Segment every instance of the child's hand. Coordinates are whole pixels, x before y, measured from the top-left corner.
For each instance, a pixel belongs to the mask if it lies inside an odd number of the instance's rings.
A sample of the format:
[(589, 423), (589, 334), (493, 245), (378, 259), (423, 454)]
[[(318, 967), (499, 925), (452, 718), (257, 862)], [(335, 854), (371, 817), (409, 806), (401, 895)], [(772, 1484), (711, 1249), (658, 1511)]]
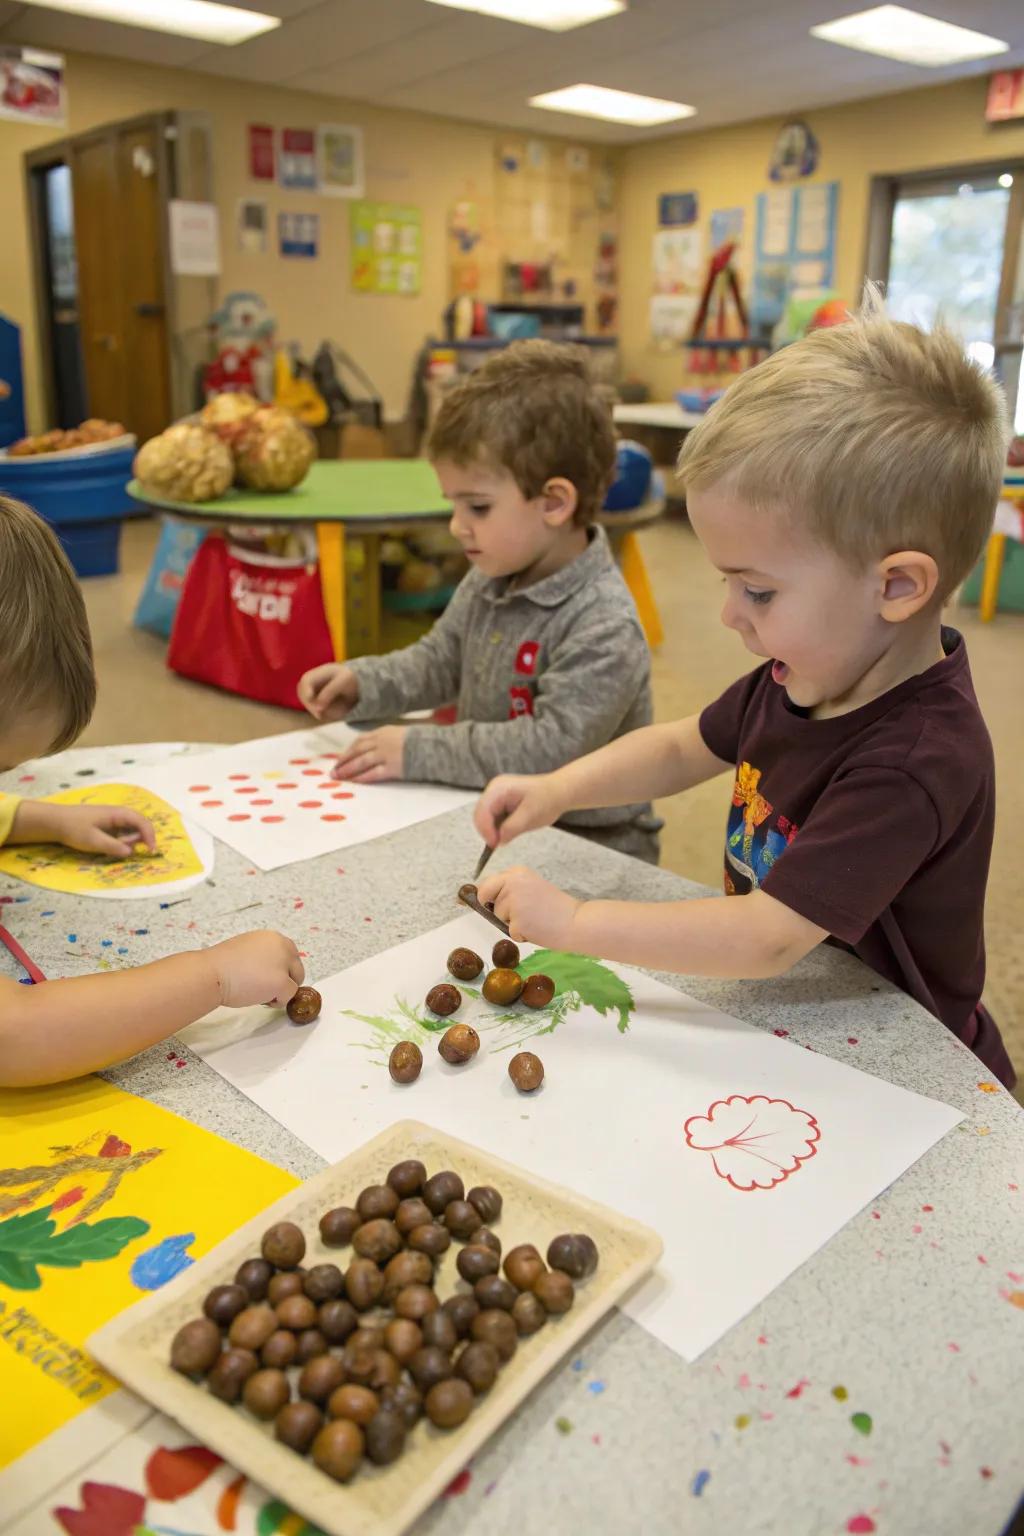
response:
[[(67, 805), (31, 802), (29, 810), (33, 840), (55, 842), (81, 852), (99, 854), (116, 859), (131, 858), (140, 842), (152, 853), (156, 847), (155, 831), (149, 820), (139, 812), (127, 806)], [(14, 832), (20, 841), (28, 829), (26, 819), (19, 823), (16, 818)]]
[(401, 780), (403, 776), (403, 753), (407, 727), (386, 726), (363, 734), (336, 762), (332, 770), (332, 777), (358, 783), (372, 784), (390, 780)]
[(478, 898), (482, 904), (493, 906), (496, 915), (509, 925), (511, 939), (535, 943), (553, 949), (571, 949), (571, 930), (574, 917), (582, 903), (561, 890), (526, 867), (517, 866), (488, 877), (478, 887)]
[(493, 779), (486, 787), (474, 811), (474, 821), (477, 831), (490, 848), (505, 845), (523, 833), (554, 824), (565, 809), (556, 791), (553, 774), (511, 776), (503, 775)]
[(299, 681), (298, 696), (301, 703), (318, 721), (327, 722), (344, 720), (359, 699), (360, 693), (358, 680), (349, 667), (337, 663), (327, 663), (307, 671)]
[(239, 1007), (268, 1003), (283, 1006), (290, 1000), (304, 979), (304, 968), (294, 942), (275, 931), (265, 930), (246, 933), (214, 945), (208, 952), (216, 970), (223, 1006)]

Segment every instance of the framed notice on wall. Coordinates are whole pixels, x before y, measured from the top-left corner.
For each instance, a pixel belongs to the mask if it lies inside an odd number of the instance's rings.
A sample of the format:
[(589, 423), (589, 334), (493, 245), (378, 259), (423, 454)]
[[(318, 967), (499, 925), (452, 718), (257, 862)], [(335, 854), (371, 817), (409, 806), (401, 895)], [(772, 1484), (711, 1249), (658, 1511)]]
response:
[(63, 56), (15, 46), (0, 47), (0, 118), (58, 126), (64, 123), (66, 115), (66, 88)]
[(422, 290), (422, 217), (419, 207), (359, 200), (351, 204), (351, 285), (356, 291), (384, 294), (416, 295)]
[(325, 195), (354, 198), (362, 197), (364, 191), (363, 142), (362, 130), (356, 126), (333, 125), (320, 125), (317, 130), (317, 163), (320, 192)]

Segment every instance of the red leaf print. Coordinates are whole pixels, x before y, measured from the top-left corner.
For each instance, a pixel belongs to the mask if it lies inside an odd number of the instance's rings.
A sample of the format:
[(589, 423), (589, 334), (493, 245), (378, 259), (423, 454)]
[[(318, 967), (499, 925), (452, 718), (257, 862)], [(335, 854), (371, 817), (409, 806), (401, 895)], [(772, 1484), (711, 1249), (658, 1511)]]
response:
[(138, 1493), (112, 1485), (90, 1482), (81, 1485), (80, 1492), (83, 1508), (79, 1510), (65, 1507), (53, 1511), (54, 1517), (69, 1536), (131, 1536), (135, 1528), (142, 1522), (145, 1512), (145, 1499)]
[(222, 1458), (201, 1446), (195, 1445), (172, 1450), (161, 1446), (152, 1454), (145, 1466), (146, 1485), (151, 1498), (172, 1502), (185, 1496), (203, 1484), (221, 1463)]
[(51, 1215), (59, 1212), (79, 1202), (83, 1197), (85, 1192), (83, 1187), (77, 1186), (63, 1192), (53, 1203), (51, 1207)]
[(806, 1111), (796, 1108), (784, 1099), (770, 1099), (763, 1095), (748, 1097), (736, 1095), (712, 1103), (705, 1116), (693, 1116), (683, 1125), (687, 1144), (694, 1149), (711, 1153), (715, 1173), (736, 1189), (747, 1192), (769, 1189), (785, 1181), (816, 1153), (821, 1133), (816, 1119)]
[(99, 1156), (106, 1157), (122, 1157), (131, 1155), (131, 1146), (111, 1133), (106, 1139), (100, 1149)]

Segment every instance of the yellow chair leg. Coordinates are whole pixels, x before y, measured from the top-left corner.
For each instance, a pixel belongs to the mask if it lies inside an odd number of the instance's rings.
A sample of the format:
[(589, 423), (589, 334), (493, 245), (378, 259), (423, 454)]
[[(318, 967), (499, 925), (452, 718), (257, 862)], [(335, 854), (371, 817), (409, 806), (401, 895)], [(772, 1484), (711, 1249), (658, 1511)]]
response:
[(342, 661), (347, 658), (345, 595), (345, 530), (341, 521), (317, 524), (318, 554), (323, 607), (332, 642), (335, 660)]
[(649, 646), (653, 649), (661, 645), (664, 638), (663, 628), (650, 584), (637, 536), (630, 531), (623, 538), (621, 548), (621, 568), (624, 579), (634, 599)]
[(1006, 535), (996, 532), (991, 534), (987, 547), (979, 603), (979, 614), (981, 622), (989, 622), (996, 614), (999, 590), (1005, 553)]

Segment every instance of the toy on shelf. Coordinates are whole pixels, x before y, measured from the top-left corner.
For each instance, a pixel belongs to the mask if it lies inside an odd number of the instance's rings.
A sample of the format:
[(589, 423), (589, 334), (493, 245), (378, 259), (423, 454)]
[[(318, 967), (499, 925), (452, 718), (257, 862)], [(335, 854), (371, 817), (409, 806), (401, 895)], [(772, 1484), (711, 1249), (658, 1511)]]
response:
[[(739, 277), (733, 260), (737, 245), (736, 241), (726, 241), (711, 255), (704, 287), (688, 345), (690, 372), (709, 373), (737, 372), (759, 361), (768, 349), (764, 341), (749, 334), (748, 312), (741, 293)], [(732, 327), (734, 334), (730, 335), (730, 300), (734, 313)]]
[(252, 291), (236, 291), (227, 295), (208, 323), (216, 351), (214, 358), (203, 370), (203, 387), (206, 397), (226, 391), (246, 391), (266, 401), (272, 397), (272, 341), (276, 323), (262, 297)]
[(312, 428), (322, 425), (329, 420), (330, 412), (327, 402), (314, 383), (311, 366), (301, 358), (298, 343), (292, 341), (287, 348), (277, 349), (274, 360), (274, 404), (292, 413), (304, 425)]

